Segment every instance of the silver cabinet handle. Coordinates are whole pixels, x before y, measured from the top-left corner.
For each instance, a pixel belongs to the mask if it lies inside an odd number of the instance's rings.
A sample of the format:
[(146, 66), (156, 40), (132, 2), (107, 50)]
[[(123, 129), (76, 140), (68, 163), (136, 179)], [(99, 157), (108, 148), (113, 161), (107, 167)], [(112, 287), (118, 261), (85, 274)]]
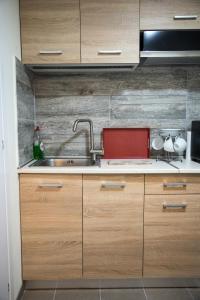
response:
[(163, 209), (186, 209), (187, 205), (186, 203), (174, 204), (167, 204), (165, 201), (163, 204)]
[(42, 55), (62, 55), (63, 53), (63, 51), (61, 50), (43, 50), (39, 51), (39, 54)]
[(163, 186), (165, 189), (186, 189), (187, 185), (186, 183), (164, 183)]
[(199, 17), (196, 15), (177, 15), (172, 18), (175, 20), (195, 20)]
[(122, 52), (122, 50), (101, 50), (97, 52), (99, 53), (97, 54), (102, 55), (120, 55)]
[(102, 182), (101, 187), (103, 189), (124, 189), (126, 185), (125, 183), (121, 182), (117, 183), (119, 182)]
[(58, 188), (59, 189), (63, 187), (63, 184), (57, 183), (41, 183), (40, 185), (39, 183), (39, 188), (50, 188), (57, 189)]

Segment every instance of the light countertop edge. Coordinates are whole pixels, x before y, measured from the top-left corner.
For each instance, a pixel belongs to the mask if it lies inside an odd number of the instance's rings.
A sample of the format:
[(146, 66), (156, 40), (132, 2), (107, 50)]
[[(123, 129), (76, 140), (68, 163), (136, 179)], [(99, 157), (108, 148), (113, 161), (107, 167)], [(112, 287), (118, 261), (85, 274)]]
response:
[(96, 166), (78, 167), (30, 167), (28, 166), (34, 162), (30, 162), (23, 167), (18, 169), (18, 174), (200, 174), (200, 164), (192, 161), (188, 162), (185, 161), (181, 162), (171, 162), (171, 164), (162, 161), (150, 160), (153, 162), (152, 165), (126, 166), (112, 166), (106, 167), (104, 166), (100, 167)]

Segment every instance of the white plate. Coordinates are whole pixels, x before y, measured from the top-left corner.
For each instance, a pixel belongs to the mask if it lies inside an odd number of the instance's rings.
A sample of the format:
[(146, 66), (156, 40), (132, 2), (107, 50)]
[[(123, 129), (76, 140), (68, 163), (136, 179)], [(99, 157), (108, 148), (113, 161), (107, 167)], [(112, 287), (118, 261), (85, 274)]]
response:
[(152, 148), (155, 150), (159, 150), (163, 149), (164, 143), (164, 141), (162, 137), (161, 136), (157, 136), (159, 137), (154, 138), (152, 142)]

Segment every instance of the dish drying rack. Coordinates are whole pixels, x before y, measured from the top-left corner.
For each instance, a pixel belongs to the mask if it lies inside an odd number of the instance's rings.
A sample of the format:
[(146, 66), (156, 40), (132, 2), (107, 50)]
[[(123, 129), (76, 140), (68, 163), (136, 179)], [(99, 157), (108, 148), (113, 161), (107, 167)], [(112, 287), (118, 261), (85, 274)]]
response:
[[(178, 161), (182, 162), (183, 160), (183, 154), (179, 154), (175, 152), (171, 152), (165, 151), (163, 148), (164, 153), (164, 157), (160, 155), (157, 155), (156, 160), (159, 161), (164, 161), (170, 163), (168, 162), (174, 161)], [(174, 144), (174, 142), (176, 137), (178, 136), (182, 136), (184, 131), (184, 129), (160, 129), (159, 131), (159, 135), (163, 138), (164, 141), (167, 137), (171, 137)]]

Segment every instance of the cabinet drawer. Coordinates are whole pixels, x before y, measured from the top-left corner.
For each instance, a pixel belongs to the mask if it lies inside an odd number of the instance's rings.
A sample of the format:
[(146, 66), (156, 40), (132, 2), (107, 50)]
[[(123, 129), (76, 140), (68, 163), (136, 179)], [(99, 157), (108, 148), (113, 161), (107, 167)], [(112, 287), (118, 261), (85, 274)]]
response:
[(153, 0), (141, 0), (140, 13), (140, 29), (143, 30), (181, 29), (200, 29), (200, 0), (159, 0), (161, 1)]
[(200, 176), (198, 175), (146, 175), (145, 178), (145, 194), (195, 194), (200, 193)]
[(200, 276), (200, 195), (149, 195), (145, 197), (144, 224), (144, 276), (151, 277), (173, 277)]

